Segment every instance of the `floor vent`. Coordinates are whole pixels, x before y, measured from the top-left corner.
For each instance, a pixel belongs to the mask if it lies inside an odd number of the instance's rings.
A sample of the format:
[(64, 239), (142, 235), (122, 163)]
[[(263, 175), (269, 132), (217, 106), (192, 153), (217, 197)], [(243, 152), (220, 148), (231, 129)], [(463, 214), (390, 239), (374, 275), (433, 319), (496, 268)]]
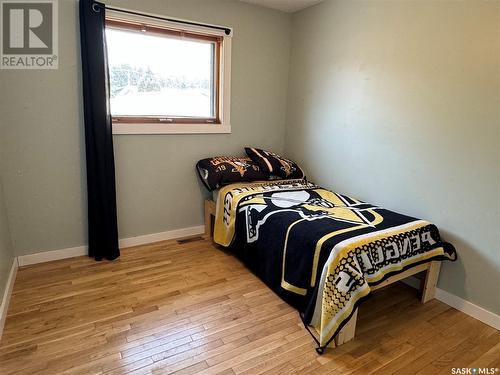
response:
[(193, 237), (177, 240), (178, 245), (179, 244), (183, 244), (192, 242), (199, 241), (203, 240), (203, 237), (199, 236), (195, 236), (197, 237)]

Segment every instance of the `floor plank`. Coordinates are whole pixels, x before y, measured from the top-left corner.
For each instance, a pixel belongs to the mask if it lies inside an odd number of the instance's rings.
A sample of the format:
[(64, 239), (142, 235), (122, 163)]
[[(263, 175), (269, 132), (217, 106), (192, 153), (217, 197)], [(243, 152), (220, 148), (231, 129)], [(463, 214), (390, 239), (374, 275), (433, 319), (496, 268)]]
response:
[(216, 248), (206, 238), (195, 238), (187, 241), (168, 241), (123, 250), (120, 258), (112, 262), (95, 262), (85, 256), (24, 267), (18, 271), (0, 349), (0, 374), (185, 374), (368, 374), (417, 374), (450, 373), (452, 367), (490, 367), (498, 365), (500, 354), (500, 332), (465, 315), (436, 300), (421, 305), (415, 290), (399, 283), (377, 291), (359, 310), (356, 339), (319, 357), (314, 350), (314, 342), (301, 324), (298, 313), (281, 300), (231, 255)]

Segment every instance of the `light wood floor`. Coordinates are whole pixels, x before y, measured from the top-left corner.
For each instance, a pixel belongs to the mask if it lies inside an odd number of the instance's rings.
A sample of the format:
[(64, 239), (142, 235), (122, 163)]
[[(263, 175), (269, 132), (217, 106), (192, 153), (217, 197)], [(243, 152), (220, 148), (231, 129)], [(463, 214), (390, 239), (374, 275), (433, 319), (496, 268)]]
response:
[(402, 283), (380, 290), (360, 308), (356, 339), (319, 357), (315, 352), (313, 341), (300, 323), (297, 313), (277, 297), (233, 257), (215, 248), (207, 240), (199, 239), (181, 244), (173, 241), (123, 250), (121, 259), (113, 262), (98, 262), (82, 257), (31, 266), (19, 270), (0, 349), (0, 373), (45, 374), (122, 374), (126, 373), (239, 374), (328, 374), (372, 373), (381, 374), (450, 374), (451, 367), (500, 367), (500, 332), (481, 323), (436, 300), (421, 305), (415, 291)]

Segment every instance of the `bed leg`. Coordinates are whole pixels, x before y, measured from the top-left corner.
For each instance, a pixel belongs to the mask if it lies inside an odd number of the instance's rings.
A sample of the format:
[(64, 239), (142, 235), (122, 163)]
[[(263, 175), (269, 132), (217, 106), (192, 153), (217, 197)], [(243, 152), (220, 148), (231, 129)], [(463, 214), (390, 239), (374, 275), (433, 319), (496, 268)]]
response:
[(431, 300), (435, 297), (436, 287), (439, 275), (440, 270), (441, 262), (436, 261), (432, 261), (428, 269), (424, 280), (423, 281), (423, 288), (421, 300), (422, 303), (425, 303)]
[(213, 219), (215, 215), (215, 204), (213, 201), (209, 200), (205, 200), (204, 207), (204, 212), (205, 230), (205, 234), (208, 238), (212, 238), (213, 236)]
[(343, 344), (353, 339), (355, 335), (355, 331), (358, 311), (358, 309), (356, 309), (348, 322), (337, 335), (335, 338), (335, 342), (336, 346), (342, 345)]

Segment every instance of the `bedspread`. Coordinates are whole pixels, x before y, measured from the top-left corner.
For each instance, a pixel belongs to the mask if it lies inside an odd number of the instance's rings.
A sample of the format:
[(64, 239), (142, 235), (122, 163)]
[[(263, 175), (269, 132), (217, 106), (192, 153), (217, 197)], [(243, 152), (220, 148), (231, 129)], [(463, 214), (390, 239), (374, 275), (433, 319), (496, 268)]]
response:
[(246, 249), (241, 253), (244, 261), (279, 295), (299, 310), (305, 324), (314, 326), (319, 333), (318, 347), (324, 349), (348, 320), (357, 307), (370, 294), (370, 287), (413, 266), (433, 260), (456, 260), (456, 252), (452, 245), (441, 240), (437, 227), (429, 222), (404, 215), (320, 187), (304, 180), (280, 180), (264, 182), (232, 184), (221, 189), (217, 200), (214, 241), (224, 246), (230, 246), (238, 232), (239, 243)]

